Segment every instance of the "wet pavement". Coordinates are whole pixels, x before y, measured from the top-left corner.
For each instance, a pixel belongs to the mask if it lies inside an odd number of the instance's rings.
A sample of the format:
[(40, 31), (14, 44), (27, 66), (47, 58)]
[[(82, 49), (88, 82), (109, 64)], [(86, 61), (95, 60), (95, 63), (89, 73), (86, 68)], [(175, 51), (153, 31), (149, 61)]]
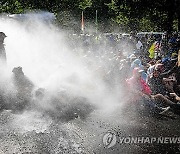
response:
[[(0, 153), (5, 154), (18, 153), (41, 153), (46, 154), (71, 153), (98, 154), (115, 153), (129, 154), (158, 153), (180, 153), (180, 148), (179, 144), (170, 144), (142, 143), (120, 143), (118, 137), (179, 137), (180, 135), (180, 121), (178, 116), (174, 119), (166, 117), (148, 117), (144, 116), (138, 117), (139, 115), (132, 114), (131, 116), (128, 116), (120, 114), (118, 109), (112, 113), (105, 113), (97, 110), (93, 112), (85, 119), (76, 118), (67, 122), (62, 122), (61, 120), (55, 119), (46, 114), (35, 111), (26, 111), (22, 113), (18, 114), (12, 113), (11, 111), (7, 110), (2, 111), (0, 115)], [(117, 139), (116, 144), (108, 148), (103, 141), (104, 136), (108, 131), (115, 132)]]

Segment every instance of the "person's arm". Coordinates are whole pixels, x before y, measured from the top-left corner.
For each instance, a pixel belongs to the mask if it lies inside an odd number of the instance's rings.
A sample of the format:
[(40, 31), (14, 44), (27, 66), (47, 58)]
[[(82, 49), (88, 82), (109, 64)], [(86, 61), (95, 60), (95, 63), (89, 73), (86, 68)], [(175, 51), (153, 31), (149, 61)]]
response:
[(180, 101), (180, 97), (176, 95), (178, 94), (174, 93), (170, 93), (170, 96), (175, 97), (176, 100), (179, 101)]
[(139, 90), (136, 90), (132, 88), (130, 89), (131, 93), (135, 94), (133, 95), (138, 95), (146, 98), (150, 98), (151, 96), (146, 94)]
[(174, 66), (168, 71), (161, 73), (162, 78), (163, 77), (166, 77), (173, 73), (177, 72), (177, 66), (176, 65)]

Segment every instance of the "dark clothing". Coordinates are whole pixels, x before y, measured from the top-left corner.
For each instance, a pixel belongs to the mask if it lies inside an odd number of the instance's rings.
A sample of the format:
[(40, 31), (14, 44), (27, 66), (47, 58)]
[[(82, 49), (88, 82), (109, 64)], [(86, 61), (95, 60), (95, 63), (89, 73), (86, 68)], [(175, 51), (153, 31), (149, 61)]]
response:
[(161, 74), (165, 77), (166, 76), (167, 77), (173, 73), (177, 74), (175, 75), (176, 77), (177, 83), (179, 86), (180, 82), (180, 67), (179, 67), (175, 65), (175, 66), (168, 71)]
[(173, 73), (175, 73), (175, 78), (176, 76), (177, 83), (175, 84), (173, 90), (174, 88), (175, 93), (177, 93), (177, 95), (180, 95), (180, 85), (179, 87), (180, 83), (180, 67), (179, 67), (176, 65), (168, 71), (163, 73), (162, 74), (163, 77), (167, 77), (171, 75)]
[(148, 83), (152, 91), (152, 93), (153, 95), (158, 94), (166, 95), (167, 93), (167, 91), (163, 83), (162, 84), (163, 78), (161, 77), (153, 77), (148, 79)]
[(5, 50), (4, 45), (3, 43), (0, 43), (0, 61), (3, 61), (1, 62), (6, 63), (6, 54)]
[(178, 111), (180, 111), (180, 104), (171, 104), (170, 106), (173, 110)]

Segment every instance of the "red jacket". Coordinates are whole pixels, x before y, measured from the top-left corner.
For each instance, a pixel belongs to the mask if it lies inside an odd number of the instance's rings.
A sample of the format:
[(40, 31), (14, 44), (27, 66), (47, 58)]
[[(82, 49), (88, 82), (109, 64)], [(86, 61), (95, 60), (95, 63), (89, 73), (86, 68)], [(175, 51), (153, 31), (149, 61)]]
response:
[[(129, 89), (129, 91), (133, 90), (134, 91), (140, 91), (145, 94), (147, 95), (151, 95), (152, 92), (149, 86), (142, 78), (136, 79), (135, 77), (135, 73), (137, 73), (139, 71), (136, 67), (133, 71), (133, 76), (129, 79), (126, 80), (127, 85)], [(138, 99), (139, 97), (140, 96), (134, 95), (133, 94), (133, 99)]]

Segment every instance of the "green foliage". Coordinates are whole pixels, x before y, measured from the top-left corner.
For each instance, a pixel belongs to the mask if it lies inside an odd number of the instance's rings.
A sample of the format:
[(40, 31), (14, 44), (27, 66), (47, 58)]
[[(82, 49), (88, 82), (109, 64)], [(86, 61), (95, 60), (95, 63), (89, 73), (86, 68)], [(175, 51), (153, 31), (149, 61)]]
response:
[(139, 25), (139, 29), (141, 29), (141, 31), (146, 31), (144, 32), (151, 31), (157, 31), (154, 26), (154, 25), (151, 21), (150, 19), (146, 18), (142, 18), (141, 20), (140, 18)]
[(121, 12), (117, 15), (119, 16), (115, 16), (117, 17), (113, 20), (121, 26), (124, 27), (128, 25), (130, 21), (129, 21), (128, 17)]
[(116, 4), (115, 0), (112, 0), (111, 3), (106, 4), (106, 3), (104, 4), (108, 6), (109, 10), (111, 10), (115, 12), (118, 12), (118, 6)]
[(96, 9), (98, 12), (98, 25), (102, 30), (109, 26), (113, 27), (118, 25), (119, 27), (124, 29), (128, 31), (132, 30), (145, 31), (168, 31), (177, 30), (180, 25), (180, 1), (176, 0), (159, 0), (153, 1), (149, 0), (143, 1), (145, 0), (0, 0), (0, 13), (7, 13), (14, 14), (23, 13), (29, 10), (46, 10), (55, 13), (58, 17), (59, 23), (67, 26), (61, 26), (68, 28), (68, 24), (71, 29), (72, 23), (80, 21), (81, 17), (81, 12), (83, 9), (84, 13), (85, 19), (88, 20), (86, 23), (90, 22), (95, 21), (95, 15)]
[(81, 10), (85, 10), (87, 8), (92, 6), (92, 1), (90, 0), (81, 0), (79, 3), (79, 7)]
[(8, 13), (12, 13), (10, 12), (17, 13), (22, 13), (23, 11), (23, 7), (19, 1), (15, 0), (10, 0), (12, 1), (1, 1), (0, 12), (2, 13), (6, 13), (4, 12)]

